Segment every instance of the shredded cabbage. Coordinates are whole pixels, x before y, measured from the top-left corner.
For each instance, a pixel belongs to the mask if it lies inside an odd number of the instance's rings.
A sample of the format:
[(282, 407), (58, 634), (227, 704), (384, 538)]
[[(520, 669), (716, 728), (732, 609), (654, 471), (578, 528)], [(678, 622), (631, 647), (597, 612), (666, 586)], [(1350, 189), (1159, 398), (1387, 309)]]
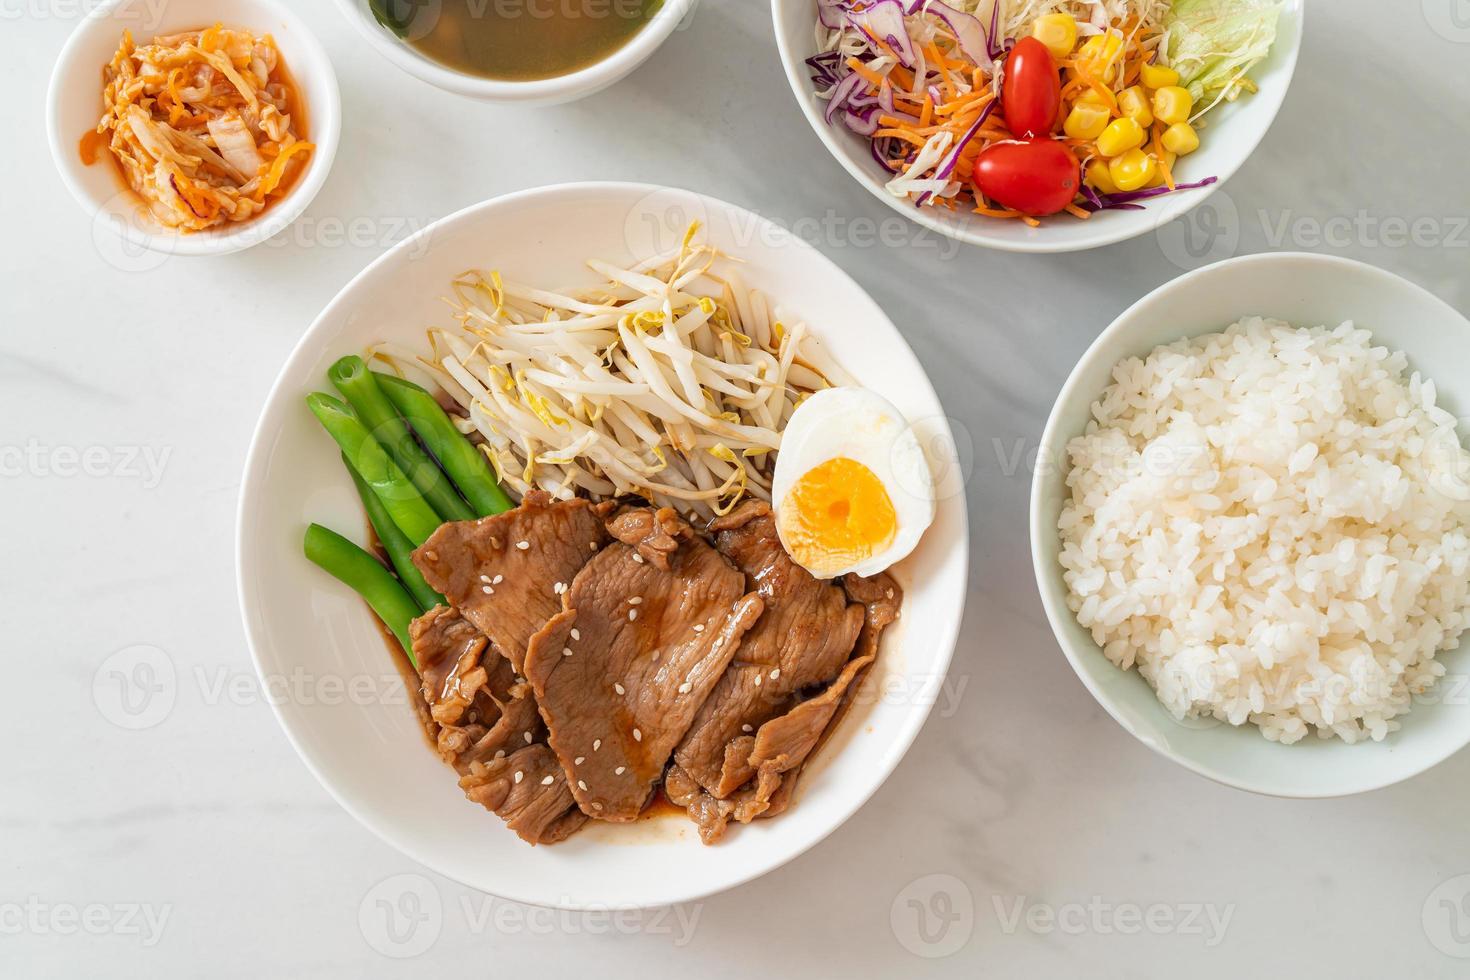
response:
[(1165, 23), (1166, 38), (1165, 49), (1170, 66), (1181, 73), (1181, 84), (1189, 90), (1199, 115), (1223, 101), (1234, 100), (1244, 91), (1255, 90), (1246, 75), (1268, 52), (1275, 39), (1278, 19), (1284, 0), (1175, 0)]

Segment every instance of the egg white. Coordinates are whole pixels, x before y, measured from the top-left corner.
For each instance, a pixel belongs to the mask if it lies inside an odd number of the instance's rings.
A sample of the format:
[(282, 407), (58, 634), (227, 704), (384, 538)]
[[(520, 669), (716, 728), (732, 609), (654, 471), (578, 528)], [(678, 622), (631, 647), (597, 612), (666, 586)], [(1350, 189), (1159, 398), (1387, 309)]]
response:
[[(772, 501), (781, 529), (780, 515), (794, 485), (811, 469), (834, 458), (845, 457), (861, 464), (871, 471), (886, 490), (895, 511), (895, 535), (888, 545), (865, 560), (819, 577), (833, 577), (844, 574), (872, 575), (884, 570), (911, 553), (935, 518), (935, 481), (913, 428), (890, 402), (868, 389), (841, 386), (814, 393), (794, 411), (785, 428), (773, 476)], [(783, 538), (782, 542), (789, 552), (793, 546)]]

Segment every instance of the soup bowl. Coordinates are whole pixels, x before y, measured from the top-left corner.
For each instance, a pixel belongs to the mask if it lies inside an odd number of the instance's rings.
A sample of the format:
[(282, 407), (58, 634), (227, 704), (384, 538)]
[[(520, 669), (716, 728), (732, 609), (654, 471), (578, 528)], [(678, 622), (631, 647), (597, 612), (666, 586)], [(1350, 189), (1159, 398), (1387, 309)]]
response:
[[(609, 55), (581, 69), (553, 77), (530, 80), (504, 80), (472, 75), (441, 63), (394, 34), (375, 16), (372, 0), (337, 0), (337, 5), (376, 51), (403, 71), (440, 89), (483, 101), (531, 105), (553, 105), (574, 101), (592, 95), (619, 81), (648, 59), (694, 11), (699, 0), (666, 0), (642, 29)], [(444, 0), (429, 0), (409, 30), (416, 32), (428, 30), (423, 19), (440, 17)], [(523, 16), (530, 16), (529, 9), (548, 0), (512, 0)], [(614, 6), (618, 0), (580, 0), (586, 4), (605, 9)]]

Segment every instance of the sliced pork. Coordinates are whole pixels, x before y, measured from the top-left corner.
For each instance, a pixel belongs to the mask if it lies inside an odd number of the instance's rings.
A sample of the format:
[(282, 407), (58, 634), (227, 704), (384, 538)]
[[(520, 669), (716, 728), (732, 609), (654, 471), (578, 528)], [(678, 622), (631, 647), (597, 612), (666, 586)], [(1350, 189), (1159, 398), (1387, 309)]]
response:
[(792, 561), (780, 544), (770, 507), (762, 502), (750, 502), (712, 525), (718, 547), (747, 577), (748, 587), (762, 596), (765, 613), (747, 635), (736, 658), (707, 701), (675, 753), (675, 761), (698, 784), (719, 799), (727, 797), (756, 774), (751, 753), (755, 730), (791, 710), (811, 688), (829, 684), (841, 673), (854, 648), (863, 620), (863, 607), (849, 602), (841, 587), (817, 579)]
[[(414, 621), (409, 628), (414, 654), (419, 665), (423, 695), (435, 730), (436, 745), (442, 758), (461, 774), (460, 784), (468, 797), (500, 815), (517, 833), (530, 843), (551, 843), (565, 838), (585, 821), (566, 786), (566, 777), (544, 744), (545, 733), (531, 687), (473, 624), (451, 607), (439, 606)], [(536, 782), (522, 788), (514, 773), (535, 770)]]
[(611, 821), (633, 821), (644, 808), (670, 757), (764, 608), (761, 596), (746, 593), (746, 578), (669, 509), (632, 508), (618, 514), (607, 526), (615, 541), (582, 568), (564, 597), (564, 607), (529, 642), (525, 670), (549, 729), (548, 742), (571, 777), (573, 793), (584, 814)]
[[(836, 724), (877, 653), (882, 633), (897, 616), (902, 592), (886, 573), (869, 579), (847, 576), (839, 587), (816, 580), (792, 562), (780, 546), (768, 506), (754, 502), (715, 524), (718, 547), (744, 570), (765, 600), (766, 613), (747, 635), (738, 656), (679, 747), (665, 782), (665, 794), (687, 810), (706, 844), (721, 839), (731, 819), (741, 823), (778, 814), (788, 806), (802, 768)], [(760, 697), (733, 681), (759, 658), (760, 664), (782, 663), (763, 674)], [(790, 676), (791, 686), (779, 684)]]
[(561, 596), (583, 565), (608, 541), (599, 509), (585, 500), (554, 501), (544, 491), (533, 491), (513, 510), (487, 518), (444, 524), (413, 554), (413, 560), (429, 584), (441, 593), (506, 656), (517, 673), (522, 672), (527, 641), (561, 610)]

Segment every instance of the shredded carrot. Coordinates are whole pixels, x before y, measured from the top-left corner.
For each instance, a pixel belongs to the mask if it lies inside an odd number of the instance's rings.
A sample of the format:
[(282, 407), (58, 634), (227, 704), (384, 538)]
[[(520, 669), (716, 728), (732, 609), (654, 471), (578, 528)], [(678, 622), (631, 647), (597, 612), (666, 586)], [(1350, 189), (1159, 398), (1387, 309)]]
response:
[(861, 76), (876, 88), (880, 88), (885, 80), (883, 76), (871, 70), (857, 58), (855, 57), (849, 59), (847, 63), (850, 68)]
[(255, 195), (258, 201), (263, 201), (265, 197), (274, 191), (283, 178), (288, 161), (298, 153), (309, 152), (315, 149), (314, 144), (303, 141), (298, 141), (288, 146), (276, 157)]
[(1093, 213), (1075, 204), (1068, 204), (1065, 209), (1070, 214), (1077, 218), (1085, 220), (1091, 218)]
[(877, 130), (874, 134), (875, 138), (884, 137), (892, 137), (922, 148), (927, 143), (926, 139), (909, 130), (896, 128), (885, 128)]

